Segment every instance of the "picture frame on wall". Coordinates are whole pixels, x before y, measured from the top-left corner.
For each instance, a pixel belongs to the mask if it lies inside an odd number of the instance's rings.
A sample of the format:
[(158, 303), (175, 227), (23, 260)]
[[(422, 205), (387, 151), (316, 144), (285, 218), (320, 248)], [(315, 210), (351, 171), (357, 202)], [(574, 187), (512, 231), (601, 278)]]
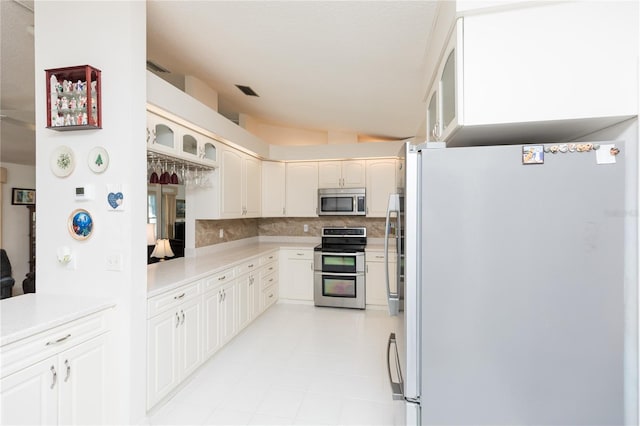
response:
[(36, 199), (36, 193), (35, 189), (12, 188), (12, 198), (11, 205), (35, 205)]

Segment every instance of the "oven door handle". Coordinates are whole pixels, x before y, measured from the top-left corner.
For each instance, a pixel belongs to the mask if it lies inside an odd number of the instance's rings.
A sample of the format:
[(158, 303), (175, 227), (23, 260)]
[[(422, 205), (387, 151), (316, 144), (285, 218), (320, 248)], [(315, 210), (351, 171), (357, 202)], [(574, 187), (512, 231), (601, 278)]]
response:
[[(391, 316), (395, 316), (399, 314), (400, 306), (399, 294), (396, 292), (392, 294), (390, 286), (389, 263), (389, 246), (390, 226), (391, 216), (394, 212), (399, 220), (400, 213), (399, 208), (399, 198), (397, 194), (390, 194), (386, 215), (385, 225), (384, 254), (385, 275), (389, 312)], [(397, 228), (394, 236), (397, 242), (399, 229)], [(401, 265), (397, 264), (397, 268)]]
[(321, 252), (320, 254), (323, 256), (364, 256), (364, 252)]
[(319, 270), (315, 270), (315, 274), (325, 276), (335, 276), (354, 277), (366, 275), (364, 271), (362, 271), (351, 273), (342, 273), (323, 271)]

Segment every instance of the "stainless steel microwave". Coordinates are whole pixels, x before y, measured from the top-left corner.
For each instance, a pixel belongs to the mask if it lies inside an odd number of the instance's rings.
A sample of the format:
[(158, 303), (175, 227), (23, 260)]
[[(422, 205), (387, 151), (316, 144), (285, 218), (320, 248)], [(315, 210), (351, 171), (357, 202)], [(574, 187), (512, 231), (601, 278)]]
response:
[(326, 189), (318, 189), (318, 215), (360, 215), (364, 216), (366, 212), (365, 188), (334, 188)]

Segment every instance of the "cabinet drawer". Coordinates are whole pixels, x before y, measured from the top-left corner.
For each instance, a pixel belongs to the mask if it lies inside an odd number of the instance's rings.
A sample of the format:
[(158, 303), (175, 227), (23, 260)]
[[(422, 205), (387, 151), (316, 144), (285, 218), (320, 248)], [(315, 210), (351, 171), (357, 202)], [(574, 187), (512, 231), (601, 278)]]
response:
[(261, 288), (261, 290), (265, 291), (267, 287), (275, 285), (278, 283), (278, 276), (277, 271), (275, 271), (269, 274), (266, 274), (260, 278)]
[(267, 275), (277, 273), (279, 269), (278, 265), (279, 264), (276, 263), (272, 264), (268, 264), (261, 269), (260, 272), (260, 276), (261, 278)]
[(265, 265), (273, 262), (277, 262), (278, 260), (278, 254), (277, 252), (273, 252), (266, 255), (260, 257), (259, 264), (261, 265)]
[(152, 317), (176, 306), (184, 301), (200, 294), (200, 281), (182, 286), (175, 290), (161, 295), (156, 296), (148, 300), (148, 318)]
[[(384, 252), (379, 251), (381, 252), (373, 251), (375, 252), (366, 252), (365, 256), (366, 260), (366, 262), (384, 262)], [(394, 250), (393, 252), (389, 252), (389, 256), (390, 262), (395, 262), (396, 260), (396, 253)]]
[(259, 266), (259, 259), (257, 258), (253, 258), (253, 259), (246, 261), (235, 267), (236, 275), (237, 276), (253, 271), (257, 270)]
[(278, 297), (278, 285), (272, 285), (266, 287), (262, 292), (262, 310), (266, 309), (277, 301)]
[(212, 275), (204, 280), (204, 287), (203, 292), (206, 292), (215, 288), (219, 286), (227, 283), (236, 277), (235, 270), (236, 269), (230, 268), (217, 273)]
[(109, 310), (99, 312), (40, 333), (4, 346), (0, 350), (0, 370), (3, 377), (74, 346), (101, 334), (106, 333), (109, 329)]
[(288, 259), (296, 259), (313, 260), (314, 251), (312, 250), (304, 250), (300, 249), (302, 250), (286, 250), (281, 254)]

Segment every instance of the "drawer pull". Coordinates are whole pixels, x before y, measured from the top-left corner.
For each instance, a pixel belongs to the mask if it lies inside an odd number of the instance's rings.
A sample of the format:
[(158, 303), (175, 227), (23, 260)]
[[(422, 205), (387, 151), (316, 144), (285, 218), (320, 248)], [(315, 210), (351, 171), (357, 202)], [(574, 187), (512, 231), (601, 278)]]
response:
[(270, 293), (269, 298), (272, 298), (273, 296), (273, 294), (271, 294)]
[(304, 256), (304, 253), (296, 253), (297, 256)]
[(273, 267), (269, 267), (268, 270), (271, 271), (274, 269)]
[(71, 337), (71, 334), (67, 334), (66, 336), (54, 341), (50, 341), (46, 343), (46, 346), (53, 345), (60, 343), (66, 340)]
[(249, 263), (248, 268), (253, 268), (254, 266), (254, 264), (250, 264)]
[(270, 281), (268, 282), (273, 282), (273, 278), (272, 278), (268, 280)]
[(51, 366), (50, 370), (52, 374), (52, 383), (50, 387), (50, 389), (53, 389), (55, 387), (57, 380), (57, 373), (54, 366)]
[(65, 360), (66, 372), (66, 376), (64, 380), (64, 382), (67, 382), (69, 380), (71, 372), (71, 368), (70, 365), (69, 360)]
[(222, 275), (224, 276), (218, 277), (218, 281), (222, 281), (222, 280), (226, 279), (226, 275)]
[(174, 299), (177, 300), (182, 299), (185, 295), (185, 293), (183, 293), (178, 296), (174, 296)]

